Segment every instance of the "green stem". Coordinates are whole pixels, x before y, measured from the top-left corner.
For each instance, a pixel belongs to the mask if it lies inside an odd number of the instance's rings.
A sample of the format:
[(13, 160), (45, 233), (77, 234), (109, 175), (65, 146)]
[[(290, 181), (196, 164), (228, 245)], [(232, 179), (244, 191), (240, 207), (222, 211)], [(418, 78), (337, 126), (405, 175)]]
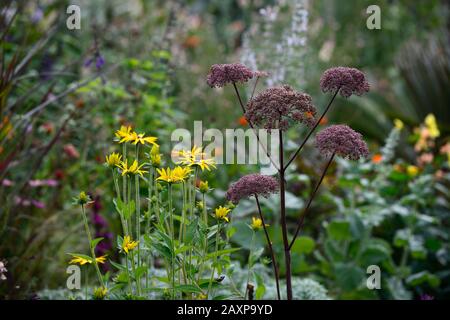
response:
[(256, 231), (252, 230), (252, 234), (250, 250), (249, 255), (248, 262), (247, 267), (248, 265), (247, 276), (247, 280), (246, 285), (244, 291), (245, 289), (244, 299), (247, 299), (248, 287), (250, 281), (251, 269), (252, 265), (251, 267), (252, 260), (251, 262), (252, 257), (252, 253), (254, 248), (255, 236), (255, 232)]
[(81, 205), (81, 209), (85, 228), (86, 233), (88, 238), (91, 255), (92, 259), (93, 259), (93, 263), (95, 267), (99, 281), (102, 287), (105, 287), (104, 283), (96, 258), (94, 248), (92, 245), (92, 238), (88, 223), (84, 205)]
[(172, 243), (171, 267), (172, 271), (171, 273), (172, 289), (172, 299), (175, 299), (175, 240), (174, 223), (172, 207), (172, 184), (169, 184), (168, 187), (169, 209), (170, 227), (170, 231)]
[(221, 228), (221, 221), (218, 222), (218, 227), (216, 235), (215, 250), (214, 260), (213, 261), (211, 274), (209, 282), (207, 294), (208, 298), (209, 298), (210, 293), (212, 285), (213, 277), (214, 279), (215, 268), (217, 261), (218, 251), (219, 247), (219, 243)]

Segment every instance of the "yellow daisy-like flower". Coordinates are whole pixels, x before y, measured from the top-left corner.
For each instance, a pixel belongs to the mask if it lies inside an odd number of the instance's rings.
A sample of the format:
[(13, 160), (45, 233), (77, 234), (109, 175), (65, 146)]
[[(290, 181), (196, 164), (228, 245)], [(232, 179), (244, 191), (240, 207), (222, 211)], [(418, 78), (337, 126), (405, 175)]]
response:
[(138, 143), (142, 144), (146, 144), (146, 143), (154, 145), (158, 145), (156, 144), (157, 138), (155, 137), (147, 136), (146, 138), (145, 133), (139, 133), (133, 132), (132, 134), (131, 132), (131, 137), (128, 139), (135, 145), (139, 144)]
[(132, 174), (136, 175), (138, 174), (142, 176), (144, 176), (142, 175), (148, 171), (141, 170), (141, 168), (145, 165), (143, 164), (139, 165), (136, 159), (133, 163), (132, 165), (128, 167), (127, 159), (124, 163), (123, 160), (118, 166), (122, 172), (122, 176), (126, 175), (127, 174)]
[(199, 191), (203, 194), (208, 192), (209, 190), (209, 185), (208, 181), (200, 181), (199, 186)]
[(417, 166), (413, 165), (409, 165), (406, 170), (408, 175), (411, 177), (415, 177), (419, 172), (419, 168)]
[(196, 166), (200, 167), (202, 171), (206, 170), (210, 171), (211, 167), (216, 168), (214, 159), (206, 158), (206, 154), (201, 149), (194, 145), (192, 149), (188, 151), (183, 150), (179, 152), (179, 159), (178, 164), (182, 164), (186, 166)]
[[(251, 226), (253, 230), (258, 231), (262, 229), (263, 227), (263, 223), (261, 219), (260, 218), (252, 217), (252, 222)], [(265, 224), (266, 227), (270, 225), (266, 224)]]
[(121, 126), (120, 130), (115, 131), (115, 135), (118, 139), (119, 143), (129, 142), (132, 136), (132, 128), (129, 126)]
[(151, 164), (155, 167), (159, 167), (161, 164), (161, 155), (159, 152), (159, 146), (157, 145), (153, 145), (152, 147), (149, 155)]
[(93, 298), (96, 300), (103, 300), (106, 296), (108, 292), (107, 288), (105, 287), (98, 287), (100, 288), (96, 288), (93, 293)]
[(432, 114), (428, 114), (425, 119), (425, 124), (429, 132), (430, 137), (432, 138), (436, 138), (440, 136), (440, 132), (438, 128), (435, 116)]
[(137, 246), (139, 241), (133, 241), (130, 236), (125, 236), (123, 240), (122, 246), (122, 250), (127, 254), (131, 251)]
[[(85, 258), (80, 256), (74, 255), (72, 259), (69, 262), (69, 264), (77, 264), (81, 265), (90, 264), (92, 263), (92, 259), (89, 260)], [(96, 257), (96, 262), (99, 263), (104, 264), (106, 260), (107, 255), (102, 255), (104, 256)]]
[(108, 156), (106, 156), (106, 163), (110, 168), (118, 166), (121, 162), (122, 156), (117, 153), (112, 153)]
[(399, 131), (403, 129), (404, 125), (404, 123), (399, 119), (395, 119), (394, 122), (394, 126), (398, 131), (399, 129)]
[(229, 222), (229, 218), (227, 216), (231, 210), (228, 208), (221, 206), (219, 206), (219, 207), (215, 209), (215, 217), (220, 220), (225, 220), (223, 221)]
[(188, 178), (191, 171), (190, 168), (177, 166), (173, 170), (169, 168), (165, 169), (164, 168), (160, 169), (157, 169), (159, 176), (156, 180), (165, 181), (163, 182), (170, 183), (178, 183), (183, 181)]

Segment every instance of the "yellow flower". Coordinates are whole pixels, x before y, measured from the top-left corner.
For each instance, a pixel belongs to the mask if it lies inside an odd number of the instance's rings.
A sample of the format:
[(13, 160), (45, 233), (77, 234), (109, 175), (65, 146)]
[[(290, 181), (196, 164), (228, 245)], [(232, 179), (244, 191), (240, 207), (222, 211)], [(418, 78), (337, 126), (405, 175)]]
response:
[(156, 142), (157, 138), (155, 137), (148, 136), (147, 138), (145, 135), (145, 133), (138, 133), (134, 132), (131, 134), (130, 141), (135, 145), (139, 143), (143, 144), (147, 143), (150, 144), (157, 145)]
[(180, 160), (176, 163), (181, 164), (188, 166), (196, 166), (200, 167), (203, 172), (206, 168), (209, 171), (211, 167), (216, 168), (214, 159), (206, 158), (206, 154), (202, 151), (202, 149), (197, 147), (194, 145), (192, 149), (189, 151), (185, 151), (183, 150), (179, 152), (179, 156)]
[(106, 296), (108, 292), (107, 288), (103, 287), (98, 287), (100, 288), (96, 288), (93, 293), (93, 298), (96, 300), (103, 300)]
[(228, 208), (221, 206), (219, 206), (219, 207), (215, 209), (215, 217), (220, 220), (224, 220), (227, 222), (229, 222), (229, 218), (227, 216), (228, 214), (231, 210)]
[(99, 263), (104, 264), (106, 260), (107, 255), (102, 255), (104, 256), (96, 257), (96, 262)]
[(78, 196), (79, 197), (75, 197), (74, 200), (77, 204), (83, 205), (87, 204), (91, 202), (91, 199), (89, 195), (88, 195), (83, 191), (81, 191)]
[(430, 137), (432, 138), (436, 138), (440, 136), (440, 132), (437, 125), (435, 116), (432, 114), (428, 114), (425, 119), (425, 124), (429, 132)]
[(416, 176), (418, 173), (419, 172), (419, 168), (417, 166), (413, 165), (409, 165), (408, 167), (407, 165), (407, 174), (412, 177)]
[(129, 167), (128, 168), (127, 159), (124, 163), (123, 160), (118, 166), (122, 172), (122, 176), (126, 175), (127, 174), (138, 174), (142, 176), (144, 176), (142, 175), (148, 171), (141, 170), (144, 164), (139, 165), (137, 161), (138, 160), (134, 160), (133, 164)]
[(209, 186), (208, 181), (200, 181), (199, 186), (199, 191), (203, 194), (208, 192), (209, 190)]
[[(73, 257), (69, 262), (69, 264), (77, 264), (81, 265), (90, 264), (92, 263), (92, 259), (90, 258), (89, 260), (83, 257), (77, 255), (73, 255)], [(102, 255), (104, 256), (96, 257), (96, 262), (99, 263), (104, 264), (106, 260), (107, 255)]]
[(120, 130), (117, 130), (115, 133), (116, 137), (119, 139), (121, 139), (131, 134), (132, 132), (132, 128), (129, 126), (121, 126)]
[(132, 241), (131, 237), (129, 236), (125, 236), (123, 240), (122, 246), (122, 250), (127, 254), (137, 246), (139, 241)]
[[(251, 226), (253, 230), (258, 231), (262, 229), (263, 228), (263, 224), (261, 219), (259, 218), (252, 217), (252, 222)], [(266, 227), (270, 225), (266, 224), (265, 224)]]
[(169, 168), (165, 169), (164, 168), (160, 169), (157, 169), (159, 176), (156, 180), (160, 180), (165, 182), (168, 183), (178, 183), (183, 181), (188, 178), (191, 171), (188, 167), (182, 167), (178, 166), (173, 169), (173, 170)]
[(399, 131), (403, 129), (404, 125), (404, 123), (399, 119), (395, 119), (394, 121), (394, 125), (397, 130), (399, 130)]
[(69, 264), (75, 264), (84, 265), (89, 263), (90, 265), (92, 262), (92, 261), (79, 256), (74, 256), (69, 262)]
[(121, 160), (122, 156), (117, 153), (112, 153), (108, 156), (106, 156), (106, 164), (110, 167), (114, 167), (118, 166), (121, 162)]
[(198, 300), (206, 300), (207, 299), (207, 295), (206, 295), (202, 293), (200, 293), (197, 297)]
[(122, 143), (131, 141), (133, 133), (132, 130), (133, 129), (129, 126), (121, 126), (120, 130), (116, 130), (115, 134), (119, 141), (119, 143)]
[(159, 167), (161, 164), (161, 155), (159, 152), (159, 146), (157, 145), (153, 145), (150, 152), (150, 160), (151, 164), (155, 167)]

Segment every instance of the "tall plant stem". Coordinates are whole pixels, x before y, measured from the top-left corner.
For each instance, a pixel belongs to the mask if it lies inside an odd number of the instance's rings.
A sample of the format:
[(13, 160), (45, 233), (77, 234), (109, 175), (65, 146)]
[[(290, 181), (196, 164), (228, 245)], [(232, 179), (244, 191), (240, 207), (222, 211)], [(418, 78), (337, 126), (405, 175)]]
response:
[(302, 227), (304, 223), (304, 220), (307, 214), (313, 200), (325, 176), (328, 169), (332, 162), (334, 158), (335, 154), (333, 153), (330, 158), (326, 165), (318, 182), (310, 197), (308, 202), (302, 214), (299, 218), (296, 231), (292, 240), (289, 246), (289, 249), (291, 249)]
[(212, 282), (214, 278), (215, 268), (215, 267), (217, 263), (217, 255), (219, 248), (219, 243), (221, 228), (221, 221), (219, 221), (218, 224), (216, 236), (215, 249), (215, 253), (213, 262), (212, 267), (211, 274), (209, 282), (207, 294), (208, 298), (209, 298), (210, 293), (212, 286)]
[[(152, 205), (153, 185), (153, 181), (154, 177), (153, 176), (154, 171), (153, 167), (150, 167), (149, 171), (148, 190), (148, 205), (146, 221), (146, 225), (144, 233), (149, 235), (150, 231), (150, 223), (152, 216)], [(146, 289), (149, 289), (149, 270), (151, 263), (151, 254), (152, 253), (148, 252), (147, 256), (146, 277)]]
[(170, 227), (170, 231), (172, 243), (171, 267), (172, 271), (171, 273), (172, 291), (172, 299), (175, 299), (175, 238), (174, 223), (172, 207), (172, 184), (168, 184), (168, 191), (169, 211)]
[[(140, 225), (141, 220), (140, 211), (140, 186), (139, 175), (135, 174), (135, 191), (136, 213), (136, 218), (135, 216), (136, 222), (136, 240), (138, 240), (137, 253), (137, 264), (139, 268), (141, 265), (141, 253), (140, 246), (141, 248), (140, 241), (141, 232)], [(136, 161), (139, 161), (139, 146), (137, 143), (136, 148), (136, 156), (135, 154)]]
[(253, 263), (252, 258), (253, 251), (254, 249), (255, 236), (255, 232), (256, 231), (252, 230), (252, 236), (251, 240), (250, 249), (247, 266), (248, 266), (247, 274), (247, 278), (245, 288), (244, 300), (248, 299), (247, 298), (248, 289), (250, 281), (252, 264)]
[(278, 300), (280, 300), (281, 299), (279, 283), (279, 274), (277, 262), (275, 256), (275, 255), (270, 237), (268, 233), (264, 218), (262, 212), (258, 197), (255, 193), (255, 197), (257, 205), (259, 216), (262, 222), (264, 232), (271, 256), (274, 273), (276, 282), (277, 296)]
[[(115, 188), (117, 198), (119, 202), (123, 204), (121, 198), (119, 186), (117, 173), (115, 169), (112, 169), (113, 177)], [(127, 225), (123, 215), (123, 212), (119, 212), (122, 228), (124, 236), (128, 234), (127, 229)]]
[(292, 156), (285, 166), (284, 171), (295, 159), (304, 146), (320, 123), (322, 119), (323, 119), (330, 108), (332, 104), (340, 89), (341, 88), (338, 88), (329, 102), (327, 106), (321, 116), (316, 122), (307, 135), (296, 151)]
[[(274, 161), (271, 156), (267, 149), (267, 148), (260, 140), (259, 135), (257, 131), (254, 127), (250, 120), (246, 120), (253, 131), (257, 139), (257, 141), (261, 147), (262, 147), (268, 158), (274, 167), (278, 170), (280, 169)], [(245, 107), (238, 89), (236, 85), (237, 84), (233, 82), (233, 86), (236, 94), (238, 98), (243, 114), (246, 112)]]
[(81, 205), (81, 209), (86, 233), (88, 238), (91, 256), (93, 260), (93, 264), (94, 264), (99, 281), (102, 287), (105, 287), (103, 279), (100, 270), (98, 266), (98, 262), (97, 262), (94, 248), (92, 245), (92, 239), (93, 241), (89, 227), (87, 218), (84, 205)]
[(280, 204), (281, 222), (283, 243), (284, 247), (284, 251), (286, 270), (286, 285), (287, 299), (291, 301), (293, 297), (292, 293), (291, 272), (291, 257), (287, 233), (286, 209), (285, 200), (285, 180), (284, 159), (283, 136), (282, 130), (279, 130), (279, 154), (280, 164), (279, 175), (280, 197)]

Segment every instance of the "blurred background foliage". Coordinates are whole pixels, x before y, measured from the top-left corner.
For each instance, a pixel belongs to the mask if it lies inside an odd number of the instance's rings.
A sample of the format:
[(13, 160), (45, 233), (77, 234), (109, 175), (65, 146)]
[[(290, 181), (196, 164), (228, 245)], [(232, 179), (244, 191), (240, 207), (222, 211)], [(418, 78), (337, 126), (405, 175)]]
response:
[[(449, 268), (449, 148), (450, 115), (449, 111), (450, 63), (448, 1), (358, 0), (350, 2), (327, 0), (190, 0), (70, 1), (81, 6), (81, 30), (69, 31), (66, 26), (68, 0), (4, 1), (0, 4), (1, 69), (0, 69), (0, 260), (6, 263), (6, 279), (0, 281), (0, 298), (33, 298), (41, 289), (65, 287), (67, 257), (64, 252), (83, 246), (80, 226), (70, 200), (80, 189), (87, 190), (97, 201), (91, 217), (101, 214), (107, 222), (106, 233), (112, 237), (119, 228), (111, 199), (112, 191), (102, 164), (116, 128), (125, 123), (159, 138), (167, 159), (170, 152), (170, 135), (173, 129), (182, 127), (192, 130), (194, 120), (202, 120), (205, 128), (247, 128), (230, 88), (211, 90), (206, 84), (205, 78), (211, 64), (241, 61), (256, 69), (269, 71), (270, 76), (259, 84), (258, 90), (269, 85), (285, 83), (310, 94), (320, 110), (330, 97), (320, 93), (319, 80), (323, 70), (335, 65), (354, 66), (366, 72), (372, 91), (366, 96), (347, 100), (339, 97), (327, 119), (327, 123), (346, 123), (363, 133), (370, 146), (372, 158), (356, 166), (344, 161), (338, 163), (328, 178), (320, 198), (312, 208), (304, 235), (298, 241), (293, 258), (295, 276), (313, 278), (328, 289), (331, 299), (413, 299), (426, 293), (440, 299), (450, 297)], [(295, 185), (288, 193), (289, 216), (293, 223), (315, 183), (321, 159), (310, 145), (287, 178)], [(223, 165), (208, 178), (215, 191), (208, 201), (211, 207), (222, 202), (228, 185), (244, 174), (258, 170), (257, 166)], [(232, 242), (249, 250), (245, 224), (254, 212), (254, 204), (243, 202), (235, 211)], [(380, 264), (383, 271), (382, 290), (367, 290), (363, 282), (368, 264)], [(382, 30), (368, 30), (366, 7), (375, 3), (381, 7)], [(271, 225), (277, 225), (277, 198), (263, 202)], [(434, 115), (440, 135), (429, 137), (424, 119), (429, 113)], [(301, 137), (302, 131), (289, 132), (288, 151)], [(247, 261), (248, 250), (242, 250), (233, 257), (243, 264)], [(281, 254), (281, 235), (273, 234), (276, 249)], [(399, 119), (405, 124), (402, 130), (393, 128), (393, 119)], [(416, 147), (425, 138), (425, 146)], [(415, 175), (407, 169), (416, 167)]]

